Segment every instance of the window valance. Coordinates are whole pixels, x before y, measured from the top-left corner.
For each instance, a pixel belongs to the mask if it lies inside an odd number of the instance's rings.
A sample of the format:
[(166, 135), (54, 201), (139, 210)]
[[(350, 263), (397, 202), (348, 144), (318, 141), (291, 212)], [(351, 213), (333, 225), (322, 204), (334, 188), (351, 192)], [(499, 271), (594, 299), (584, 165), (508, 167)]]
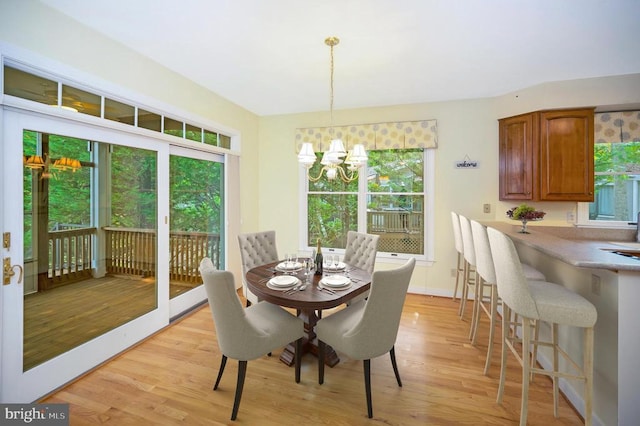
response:
[(430, 149), (437, 148), (437, 120), (423, 120), (419, 121), (394, 122), (311, 128), (300, 128), (295, 131), (295, 141), (296, 153), (300, 150), (301, 145), (306, 142), (312, 143), (316, 153), (328, 150), (331, 140), (338, 138), (342, 139), (348, 151), (356, 144), (363, 144), (366, 150), (404, 149), (415, 148), (421, 148)]
[(622, 111), (620, 112), (607, 112), (595, 114), (595, 143), (636, 142), (640, 142), (640, 111)]

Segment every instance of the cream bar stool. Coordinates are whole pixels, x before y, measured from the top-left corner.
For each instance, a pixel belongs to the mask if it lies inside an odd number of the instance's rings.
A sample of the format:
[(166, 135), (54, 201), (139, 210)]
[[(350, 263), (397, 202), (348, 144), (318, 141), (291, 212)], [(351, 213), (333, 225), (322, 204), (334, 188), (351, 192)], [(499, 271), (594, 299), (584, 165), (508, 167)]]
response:
[[(472, 335), (472, 344), (476, 344), (477, 331), (480, 319), (480, 312), (483, 311), (488, 317), (490, 321), (490, 326), (488, 346), (484, 370), (484, 375), (487, 375), (491, 365), (494, 337), (494, 333), (496, 326), (498, 317), (497, 308), (500, 303), (498, 292), (496, 286), (495, 270), (486, 227), (475, 220), (470, 220), (476, 254), (476, 266), (479, 278), (476, 302), (479, 308), (475, 310), (474, 329)], [(522, 262), (523, 273), (528, 281), (545, 281), (546, 279), (543, 273), (529, 265)], [(490, 293), (488, 301), (490, 306), (486, 306), (487, 300), (484, 295), (485, 287), (489, 287)], [(537, 341), (538, 333), (537, 322), (534, 331), (534, 337)], [(535, 364), (536, 352), (534, 351), (531, 363)]]
[[(562, 377), (584, 381), (585, 425), (590, 426), (592, 421), (594, 328), (597, 318), (596, 308), (588, 300), (560, 285), (544, 281), (526, 281), (518, 255), (512, 240), (507, 235), (489, 226), (487, 230), (495, 269), (498, 292), (503, 302), (502, 329), (502, 351), (500, 381), (497, 402), (501, 403), (504, 390), (506, 367), (507, 348), (511, 350), (522, 367), (522, 388), (520, 426), (526, 425), (528, 392), (530, 373), (550, 375), (553, 380), (554, 416), (558, 417), (558, 379)], [(522, 318), (522, 348), (529, 348), (532, 342), (529, 324), (533, 321), (543, 321), (551, 323), (551, 342), (535, 342), (539, 345), (553, 348), (553, 371), (530, 367), (529, 362), (523, 362), (524, 354), (520, 354), (515, 346), (517, 339), (508, 332), (509, 326), (510, 310)], [(565, 351), (558, 347), (557, 337), (559, 325), (578, 327), (584, 330), (583, 347), (583, 366), (578, 365)], [(575, 368), (577, 375), (558, 371), (558, 360), (560, 354)]]
[(460, 225), (460, 220), (458, 214), (452, 211), (451, 214), (452, 225), (454, 237), (454, 245), (457, 252), (456, 271), (456, 279), (455, 286), (453, 294), (453, 300), (455, 301), (457, 296), (459, 285), (460, 277), (464, 275), (464, 263), (465, 261), (463, 253), (463, 244)]
[[(461, 301), (459, 309), (459, 316), (463, 320), (467, 300), (470, 288), (476, 288), (477, 279), (475, 251), (470, 222), (468, 218), (462, 215), (459, 215), (460, 226), (463, 245), (463, 255), (465, 260), (464, 264), (463, 285), (461, 295)], [(476, 306), (474, 303), (474, 312), (472, 316), (472, 323), (475, 316), (475, 310)], [(470, 332), (470, 339), (473, 327), (473, 323)]]

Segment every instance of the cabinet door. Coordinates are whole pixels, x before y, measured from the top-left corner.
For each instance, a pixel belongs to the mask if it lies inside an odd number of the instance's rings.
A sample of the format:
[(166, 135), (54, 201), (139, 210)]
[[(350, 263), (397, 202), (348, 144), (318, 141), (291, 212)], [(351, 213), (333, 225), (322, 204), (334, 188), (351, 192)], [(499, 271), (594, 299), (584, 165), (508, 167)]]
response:
[(594, 197), (594, 114), (593, 109), (546, 111), (540, 113), (540, 200), (559, 201), (593, 201)]
[(537, 155), (535, 155), (537, 147), (536, 141), (537, 133), (536, 129), (537, 117), (536, 113), (532, 113), (507, 118), (499, 120), (499, 184), (500, 200), (533, 200), (537, 195), (537, 185), (533, 184), (537, 181)]

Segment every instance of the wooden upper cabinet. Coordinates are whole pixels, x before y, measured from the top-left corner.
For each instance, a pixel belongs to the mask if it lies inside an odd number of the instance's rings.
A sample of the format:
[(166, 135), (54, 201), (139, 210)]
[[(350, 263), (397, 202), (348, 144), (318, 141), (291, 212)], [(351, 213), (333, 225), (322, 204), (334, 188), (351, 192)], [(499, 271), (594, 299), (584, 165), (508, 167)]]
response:
[(545, 201), (594, 201), (594, 109), (583, 109), (538, 111), (499, 120), (499, 178), (500, 200)]

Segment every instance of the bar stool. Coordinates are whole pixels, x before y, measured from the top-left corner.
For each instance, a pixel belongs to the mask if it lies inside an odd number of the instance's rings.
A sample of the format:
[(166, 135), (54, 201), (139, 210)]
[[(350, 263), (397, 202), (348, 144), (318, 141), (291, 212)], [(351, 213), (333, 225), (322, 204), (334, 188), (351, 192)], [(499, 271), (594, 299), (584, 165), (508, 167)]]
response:
[[(470, 287), (471, 288), (475, 288), (477, 280), (475, 251), (469, 218), (462, 215), (458, 215), (459, 217), (461, 233), (463, 245), (463, 254), (465, 261), (464, 263), (463, 284), (461, 295), (461, 301), (459, 309), (459, 315), (462, 320), (463, 318)], [(472, 323), (475, 316), (476, 305), (474, 303), (472, 318)], [(473, 327), (473, 323), (470, 332), (470, 339)]]
[(464, 274), (464, 263), (465, 261), (463, 253), (463, 244), (460, 226), (460, 220), (458, 214), (452, 211), (451, 216), (454, 238), (454, 242), (455, 248), (457, 252), (456, 271), (456, 279), (454, 291), (452, 299), (455, 301), (457, 296), (459, 285), (460, 276)]
[[(484, 370), (484, 375), (487, 375), (491, 365), (495, 328), (498, 321), (498, 317), (497, 308), (501, 302), (497, 291), (494, 265), (489, 243), (486, 226), (474, 220), (470, 220), (476, 254), (476, 267), (478, 272), (479, 278), (476, 292), (478, 296), (475, 301), (478, 305), (479, 309), (475, 310), (476, 316), (473, 323), (474, 327), (472, 335), (472, 344), (476, 345), (476, 340), (478, 325), (480, 321), (480, 312), (482, 311), (488, 316), (490, 323), (489, 340)], [(546, 279), (544, 274), (535, 268), (525, 263), (521, 263), (524, 275), (527, 281), (545, 281)], [(534, 346), (532, 358), (532, 363), (535, 364), (537, 353), (537, 347)], [(488, 301), (484, 295), (484, 289), (489, 286), (490, 293)], [(537, 322), (534, 331), (534, 339), (537, 340), (538, 336)], [(486, 306), (485, 302), (489, 302), (489, 307)], [(513, 322), (518, 323), (517, 317)]]
[[(592, 422), (594, 327), (597, 320), (597, 310), (588, 300), (560, 285), (544, 281), (526, 281), (518, 255), (512, 240), (507, 235), (489, 226), (487, 230), (496, 276), (496, 281), (498, 292), (502, 300), (503, 311), (502, 318), (502, 349), (500, 381), (497, 398), (498, 403), (502, 402), (506, 372), (507, 348), (512, 352), (522, 367), (522, 388), (520, 426), (526, 426), (529, 379), (531, 373), (550, 375), (553, 380), (554, 416), (558, 417), (558, 381), (559, 377), (584, 380), (585, 425), (590, 426)], [(549, 346), (553, 349), (553, 371), (532, 367), (529, 362), (523, 362), (524, 354), (532, 343), (530, 325), (532, 321), (544, 321), (551, 324), (551, 342), (536, 341), (536, 345)], [(583, 362), (581, 367), (565, 351), (557, 346), (558, 325), (583, 328)], [(522, 356), (516, 348), (517, 336), (508, 334), (510, 326), (509, 320), (511, 310), (522, 318)], [(571, 374), (559, 371), (558, 364), (559, 354), (564, 357), (578, 374)]]

